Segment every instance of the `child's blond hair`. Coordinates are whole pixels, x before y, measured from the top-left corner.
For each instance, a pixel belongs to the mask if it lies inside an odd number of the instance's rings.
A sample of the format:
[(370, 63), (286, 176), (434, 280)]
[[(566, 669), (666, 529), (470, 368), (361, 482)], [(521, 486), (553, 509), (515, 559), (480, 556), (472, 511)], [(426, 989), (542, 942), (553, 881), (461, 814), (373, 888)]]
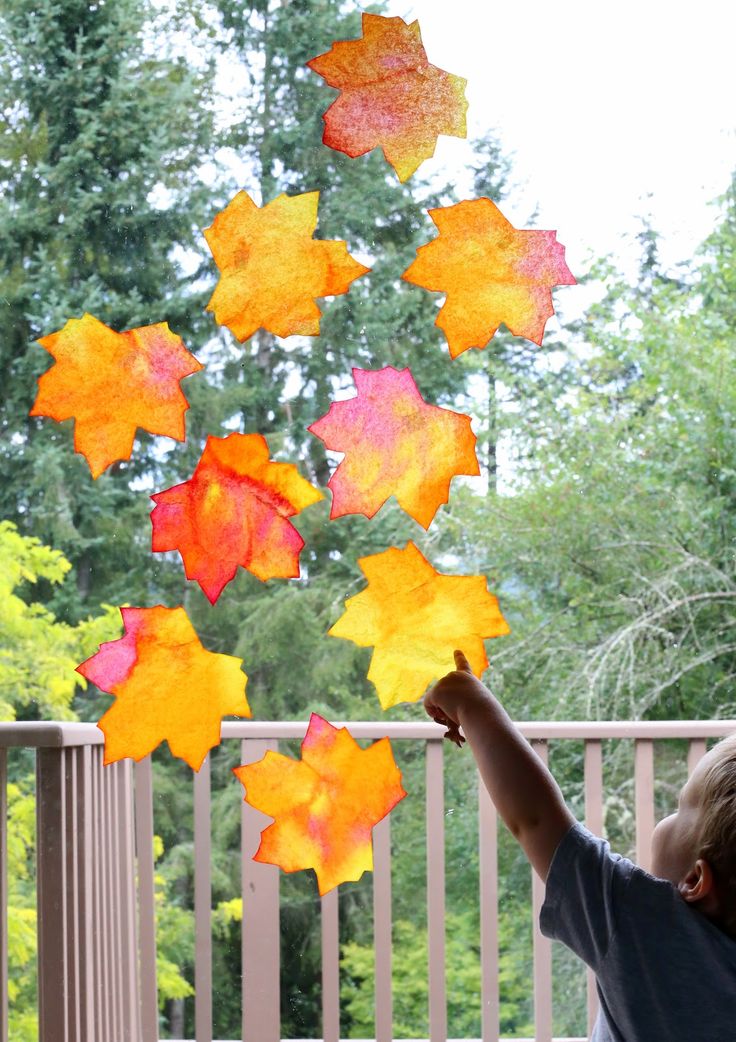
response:
[(723, 908), (721, 922), (723, 929), (731, 936), (736, 938), (736, 732), (715, 745), (713, 760), (704, 777), (702, 792), (702, 820), (699, 833), (698, 856), (708, 861), (712, 869)]

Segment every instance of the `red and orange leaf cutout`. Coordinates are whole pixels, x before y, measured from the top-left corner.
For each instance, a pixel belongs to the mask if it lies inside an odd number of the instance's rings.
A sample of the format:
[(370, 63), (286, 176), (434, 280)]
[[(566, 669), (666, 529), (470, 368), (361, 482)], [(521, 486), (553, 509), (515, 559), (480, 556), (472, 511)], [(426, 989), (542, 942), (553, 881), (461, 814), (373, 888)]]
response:
[(555, 231), (516, 230), (491, 200), (486, 197), (428, 211), (439, 232), (438, 238), (418, 248), (416, 258), (401, 278), (426, 289), (447, 294), (435, 324), (445, 332), (452, 358), (472, 347), (484, 348), (503, 322), (514, 336), (524, 337), (541, 346), (545, 325), (554, 312), (551, 289), (555, 285), (575, 285), (576, 281), (564, 259), (565, 248), (557, 240)]
[(245, 802), (276, 820), (261, 833), (261, 842), (254, 861), (280, 866), (286, 873), (312, 868), (316, 872), (320, 896), (346, 881), (356, 881), (373, 867), (371, 839), (372, 828), (406, 795), (388, 738), (382, 738), (363, 751), (345, 728), (336, 728), (314, 712), (301, 747), (302, 758), (298, 761), (269, 750), (260, 762), (233, 769), (245, 789)]
[(359, 559), (358, 563), (368, 582), (368, 587), (345, 602), (345, 612), (329, 631), (329, 635), (350, 640), (361, 646), (374, 646), (374, 651), (367, 676), (374, 684), (383, 709), (387, 709), (403, 701), (415, 701), (422, 697), (428, 686), (455, 668), (453, 650), (462, 647), (476, 677), (489, 665), (482, 640), (507, 634), (510, 630), (498, 606), (498, 598), (488, 593), (485, 576), (452, 576), (438, 573), (411, 541), (404, 549), (392, 548), (384, 552)]
[(429, 63), (423, 46), (418, 22), (406, 23), (402, 18), (363, 13), (363, 37), (356, 40), (335, 42), (330, 50), (306, 64), (341, 94), (325, 112), (323, 143), (354, 158), (379, 146), (402, 182), (406, 181), (426, 159), (433, 156), (439, 134), (465, 138), (467, 103), (464, 94), (467, 80), (446, 72)]
[(225, 585), (235, 576), (239, 565), (264, 581), (271, 578), (295, 578), (300, 575), (299, 557), (304, 541), (288, 518), (321, 499), (323, 495), (300, 475), (295, 464), (270, 461), (268, 445), (262, 435), (234, 433), (224, 438), (210, 436), (191, 479), (152, 496), (156, 505), (151, 515), (153, 530), (152, 548), (154, 552), (178, 551), (182, 557), (187, 578), (196, 580), (211, 603), (215, 603)]
[(97, 478), (113, 461), (130, 459), (137, 428), (183, 441), (185, 437), (184, 414), (189, 407), (178, 381), (204, 368), (186, 349), (180, 337), (173, 333), (165, 322), (118, 333), (88, 313), (80, 319), (69, 319), (61, 330), (40, 339), (39, 343), (56, 359), (55, 364), (39, 378), (39, 392), (29, 415), (46, 416), (60, 421), (75, 418), (74, 447), (88, 462), (93, 478)]
[(448, 501), (451, 477), (461, 474), (473, 476), (480, 473), (475, 450), (476, 436), (472, 433), (470, 416), (425, 403), (409, 369), (399, 370), (388, 367), (378, 371), (352, 369), (358, 396), (331, 404), (328, 413), (308, 428), (331, 450), (346, 454), (327, 484), (333, 495), (331, 519), (357, 512), (371, 519), (392, 494), (400, 506), (426, 529), (430, 524), (439, 506)]
[(207, 306), (219, 324), (227, 326), (240, 342), (244, 341), (262, 328), (280, 337), (295, 335), (319, 336), (321, 312), (315, 299), (345, 293), (353, 281), (370, 270), (349, 255), (345, 241), (330, 241), (312, 238), (317, 226), (319, 191), (293, 196), (282, 194), (260, 209), (245, 191), (240, 191), (203, 232), (220, 273), (220, 279)]
[(242, 659), (208, 651), (202, 645), (183, 607), (169, 608), (156, 606), (151, 608), (122, 607), (121, 611), (125, 633), (120, 639), (102, 644), (96, 654), (77, 667), (78, 672), (102, 690), (115, 696), (115, 702), (103, 715), (98, 725), (105, 735), (105, 765), (129, 757), (137, 761), (149, 754), (163, 741), (167, 740), (172, 754), (182, 759), (194, 770), (198, 770), (210, 749), (219, 744), (221, 718), (226, 715), (252, 717), (245, 694), (247, 676), (241, 671)]

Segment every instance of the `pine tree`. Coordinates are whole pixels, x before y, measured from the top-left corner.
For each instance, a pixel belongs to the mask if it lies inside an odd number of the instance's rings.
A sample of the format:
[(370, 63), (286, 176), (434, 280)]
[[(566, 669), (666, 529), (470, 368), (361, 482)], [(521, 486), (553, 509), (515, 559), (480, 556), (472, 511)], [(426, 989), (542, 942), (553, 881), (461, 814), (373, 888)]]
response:
[(89, 3), (84, 0), (8, 0), (0, 17), (0, 108), (5, 114), (0, 150), (0, 266), (0, 383), (5, 391), (0, 408), (0, 479), (3, 514), (64, 552), (74, 565), (77, 586), (71, 598), (57, 606), (71, 617), (83, 614), (85, 604), (140, 596), (146, 590), (145, 497), (131, 495), (130, 484), (146, 468), (147, 442), (140, 463), (120, 463), (93, 484), (83, 458), (72, 454), (71, 424), (28, 418), (38, 376), (52, 361), (34, 340), (88, 311), (117, 330), (165, 320), (187, 340), (199, 326), (201, 302), (176, 255), (192, 248), (205, 194), (196, 172), (211, 147), (212, 137), (207, 65), (192, 71), (183, 57), (168, 52), (164, 26), (144, 0)]

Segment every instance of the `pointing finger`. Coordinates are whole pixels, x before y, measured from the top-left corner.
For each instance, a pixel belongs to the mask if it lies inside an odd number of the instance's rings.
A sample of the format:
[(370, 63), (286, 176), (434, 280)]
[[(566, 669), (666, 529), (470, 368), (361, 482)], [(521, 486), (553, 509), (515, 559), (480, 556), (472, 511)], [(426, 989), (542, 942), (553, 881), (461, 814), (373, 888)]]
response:
[(464, 653), (459, 649), (454, 651), (454, 656), (456, 668), (457, 670), (472, 673), (471, 667)]

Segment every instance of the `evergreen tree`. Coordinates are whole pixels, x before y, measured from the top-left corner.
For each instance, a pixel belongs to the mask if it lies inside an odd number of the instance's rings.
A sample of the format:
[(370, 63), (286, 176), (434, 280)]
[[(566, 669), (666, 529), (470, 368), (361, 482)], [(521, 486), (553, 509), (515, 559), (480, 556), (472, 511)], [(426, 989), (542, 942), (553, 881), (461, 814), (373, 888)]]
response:
[(145, 533), (147, 502), (130, 492), (130, 483), (144, 471), (150, 447), (130, 463), (119, 463), (94, 484), (82, 458), (73, 454), (70, 422), (60, 426), (49, 420), (28, 419), (37, 377), (52, 361), (34, 340), (88, 311), (117, 330), (165, 320), (187, 340), (199, 327), (201, 302), (177, 257), (193, 245), (205, 195), (196, 173), (212, 142), (207, 64), (194, 71), (167, 44), (166, 27), (145, 0), (88, 3), (84, 0), (8, 0), (0, 16), (0, 105), (4, 121), (0, 150), (0, 292), (4, 305), (0, 314), (0, 383), (5, 391), (0, 408), (0, 480), (3, 514), (64, 552), (75, 567), (76, 589), (57, 606), (71, 618), (85, 614), (85, 605), (146, 596), (148, 558)]

